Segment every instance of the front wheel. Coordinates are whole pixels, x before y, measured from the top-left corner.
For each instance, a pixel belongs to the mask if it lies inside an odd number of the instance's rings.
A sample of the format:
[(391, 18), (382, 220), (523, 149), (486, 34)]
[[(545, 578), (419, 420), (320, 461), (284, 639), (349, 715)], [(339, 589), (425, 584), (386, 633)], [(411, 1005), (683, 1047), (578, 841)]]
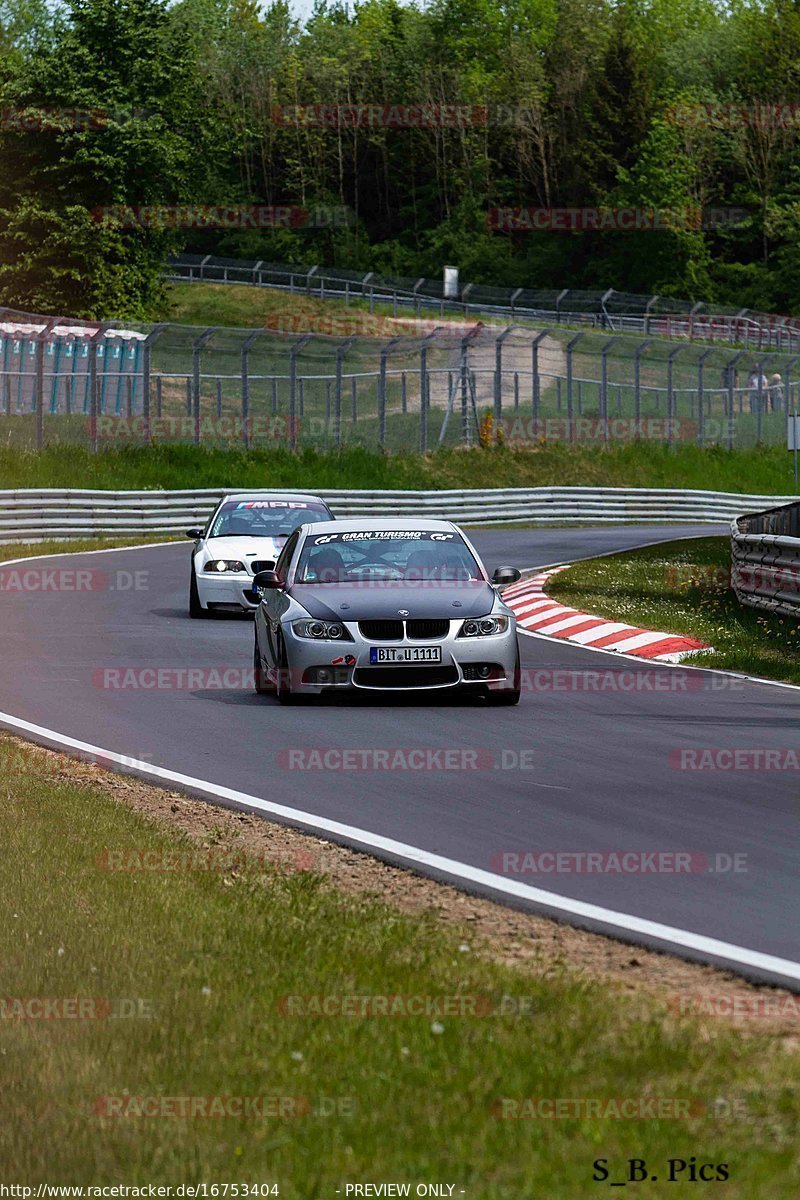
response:
[(261, 696), (272, 694), (275, 689), (270, 684), (266, 673), (263, 668), (259, 651), (258, 640), (256, 635), (254, 641), (254, 685), (256, 693)]
[(521, 696), (521, 668), (519, 650), (517, 651), (512, 688), (494, 691), (487, 691), (486, 696), (487, 703), (492, 706), (511, 706), (519, 704)]
[(200, 601), (196, 575), (194, 568), (192, 568), (189, 593), (189, 614), (191, 619), (202, 619), (206, 618), (210, 615), (208, 611), (203, 609)]
[(283, 705), (296, 705), (300, 699), (293, 691), (291, 685), (291, 676), (285, 644), (283, 637), (278, 633), (278, 651), (277, 684), (276, 689), (279, 702)]

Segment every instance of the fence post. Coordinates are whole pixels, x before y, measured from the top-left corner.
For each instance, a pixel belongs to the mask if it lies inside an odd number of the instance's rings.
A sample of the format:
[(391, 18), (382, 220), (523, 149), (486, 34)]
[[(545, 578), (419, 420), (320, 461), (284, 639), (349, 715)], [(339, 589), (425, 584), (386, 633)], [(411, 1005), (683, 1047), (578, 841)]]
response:
[(468, 334), (461, 342), (460, 378), (462, 435), (464, 442), (467, 446), (471, 446), (471, 433), (469, 421), (468, 393), (469, 387), (469, 350), (470, 338)]
[(640, 434), (641, 412), (641, 357), (643, 353), (652, 343), (652, 339), (648, 338), (637, 346), (634, 356), (634, 434), (635, 440), (639, 440)]
[(437, 336), (440, 326), (422, 339), (420, 350), (420, 453), (427, 454), (428, 415), (430, 406), (429, 381), (427, 366), (427, 352), (429, 346)]
[(218, 327), (212, 327), (205, 330), (193, 344), (193, 401), (194, 423), (194, 445), (200, 445), (201, 388), (201, 353), (202, 349), (217, 330)]
[[(289, 379), (289, 424), (290, 446), (293, 451), (297, 448), (297, 427), (296, 423), (297, 411), (297, 354), (302, 347), (310, 338), (312, 334), (305, 334), (291, 346), (289, 368), (290, 372)], [(302, 379), (301, 382), (300, 415), (303, 416), (302, 383)]]
[[(505, 340), (513, 331), (516, 326), (510, 325), (497, 336), (495, 343), (495, 366), (494, 389), (494, 419), (495, 441), (498, 437), (502, 422), (502, 351)], [(518, 295), (522, 289), (517, 289), (514, 295)], [(518, 394), (515, 398), (515, 408), (518, 402)]]
[(44, 364), (45, 332), (43, 331), (37, 335), (36, 350), (36, 400), (35, 423), (35, 445), (37, 450), (42, 450), (44, 442)]
[(92, 453), (96, 453), (98, 448), (98, 432), (97, 428), (99, 404), (97, 365), (97, 351), (99, 344), (99, 339), (104, 335), (102, 325), (89, 340), (89, 372), (90, 394), (90, 448)]
[(387, 362), (389, 354), (401, 339), (398, 337), (391, 340), (381, 348), (380, 359), (378, 390), (379, 444), (382, 448), (385, 444), (386, 431), (387, 370)]
[(673, 444), (674, 436), (675, 400), (673, 386), (673, 365), (674, 359), (687, 347), (683, 346), (678, 346), (669, 353), (667, 360), (667, 404), (668, 446)]
[(645, 307), (644, 328), (644, 332), (648, 335), (650, 332), (651, 310), (654, 304), (658, 302), (659, 296), (655, 295), (650, 297)]
[(610, 349), (615, 343), (616, 339), (612, 338), (605, 342), (601, 348), (601, 381), (600, 408), (600, 414), (603, 430), (603, 437), (604, 441), (608, 441), (608, 367), (607, 356)]
[(539, 347), (544, 338), (548, 335), (549, 330), (543, 330), (533, 340), (531, 346), (532, 390), (532, 413), (534, 438), (538, 437), (538, 427), (541, 395), (540, 388), (539, 359)]
[(704, 369), (705, 361), (713, 351), (712, 346), (700, 355), (697, 366), (698, 412), (698, 445), (703, 448), (705, 435), (705, 416), (703, 400), (704, 394)]
[(43, 329), (37, 334), (36, 343), (36, 408), (35, 421), (36, 429), (35, 433), (36, 449), (41, 450), (44, 444), (44, 356), (47, 337), (57, 322), (56, 318), (48, 319)]
[[(152, 345), (167, 326), (165, 323), (160, 323), (153, 328), (145, 340), (143, 346), (142, 365), (143, 387), (143, 436), (146, 444), (152, 444), (151, 411), (151, 369), (152, 365), (151, 354)], [(162, 412), (161, 379), (160, 375), (157, 382), (157, 416), (160, 421)]]
[(335, 357), (336, 365), (334, 409), (334, 437), (337, 448), (341, 445), (342, 386), (343, 364), (343, 359), (349, 348), (355, 342), (355, 337), (349, 337), (337, 347)]
[(727, 396), (726, 413), (728, 425), (727, 430), (727, 447), (730, 451), (733, 447), (734, 435), (734, 419), (735, 409), (736, 365), (745, 355), (746, 351), (742, 350), (736, 353), (729, 361), (727, 365)]
[(241, 346), (240, 359), (242, 426), (242, 432), (243, 444), (247, 449), (250, 445), (250, 399), (249, 376), (249, 350), (261, 334), (262, 330), (256, 330), (248, 334)]
[(574, 349), (581, 339), (586, 336), (586, 332), (584, 331), (574, 336), (567, 344), (566, 348), (567, 368), (567, 405), (568, 439), (571, 443), (574, 439), (573, 398), (573, 359)]

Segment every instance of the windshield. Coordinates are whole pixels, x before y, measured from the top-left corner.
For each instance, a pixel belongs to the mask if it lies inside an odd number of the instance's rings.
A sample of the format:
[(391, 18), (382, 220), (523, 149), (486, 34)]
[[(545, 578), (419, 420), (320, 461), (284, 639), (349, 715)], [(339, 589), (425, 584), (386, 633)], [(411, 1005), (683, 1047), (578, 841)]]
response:
[(473, 555), (458, 534), (411, 530), (407, 531), (365, 531), (314, 535), (306, 540), (299, 560), (295, 583), (347, 583), (365, 580), (387, 580), (467, 582), (482, 579), (481, 571)]
[(208, 537), (240, 536), (251, 537), (286, 537), (303, 522), (318, 522), (332, 519), (327, 509), (319, 503), (294, 501), (256, 500), (226, 502), (215, 516)]

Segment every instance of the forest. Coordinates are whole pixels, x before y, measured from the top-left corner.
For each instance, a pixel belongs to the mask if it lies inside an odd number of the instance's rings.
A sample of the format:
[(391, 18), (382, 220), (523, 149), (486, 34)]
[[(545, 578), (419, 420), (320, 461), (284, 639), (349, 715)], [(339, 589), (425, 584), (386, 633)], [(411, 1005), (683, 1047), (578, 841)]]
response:
[[(320, 2), (303, 23), (284, 0), (265, 6), (250, 0), (0, 0), (0, 305), (75, 316), (148, 318), (159, 310), (164, 257), (179, 250), (277, 262), (314, 263), (404, 277), (441, 276), (443, 263), (458, 266), (464, 283), (649, 292), (773, 312), (800, 312), (800, 5), (790, 0), (470, 0)], [(621, 210), (646, 216), (631, 222), (595, 218)]]

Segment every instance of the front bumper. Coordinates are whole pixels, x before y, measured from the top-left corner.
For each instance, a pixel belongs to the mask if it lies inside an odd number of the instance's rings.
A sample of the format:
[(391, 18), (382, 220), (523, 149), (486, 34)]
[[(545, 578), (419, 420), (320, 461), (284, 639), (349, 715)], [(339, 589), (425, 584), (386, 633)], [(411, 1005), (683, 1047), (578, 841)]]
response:
[[(463, 621), (451, 621), (451, 633), (442, 638), (383, 641), (364, 639), (354, 622), (346, 625), (354, 641), (326, 641), (297, 637), (289, 621), (282, 624), (292, 689), (299, 694), (317, 695), (329, 691), (369, 691), (414, 692), (455, 688), (497, 691), (513, 688), (518, 651), (516, 625), (513, 619), (506, 633), (476, 638), (458, 638), (454, 635)], [(442, 661), (438, 664), (370, 664), (370, 648), (412, 646), (439, 647)]]
[(260, 596), (252, 591), (253, 585), (253, 576), (246, 573), (207, 573), (199, 569), (196, 574), (199, 599), (203, 608), (216, 608), (252, 612), (256, 610), (260, 601)]

